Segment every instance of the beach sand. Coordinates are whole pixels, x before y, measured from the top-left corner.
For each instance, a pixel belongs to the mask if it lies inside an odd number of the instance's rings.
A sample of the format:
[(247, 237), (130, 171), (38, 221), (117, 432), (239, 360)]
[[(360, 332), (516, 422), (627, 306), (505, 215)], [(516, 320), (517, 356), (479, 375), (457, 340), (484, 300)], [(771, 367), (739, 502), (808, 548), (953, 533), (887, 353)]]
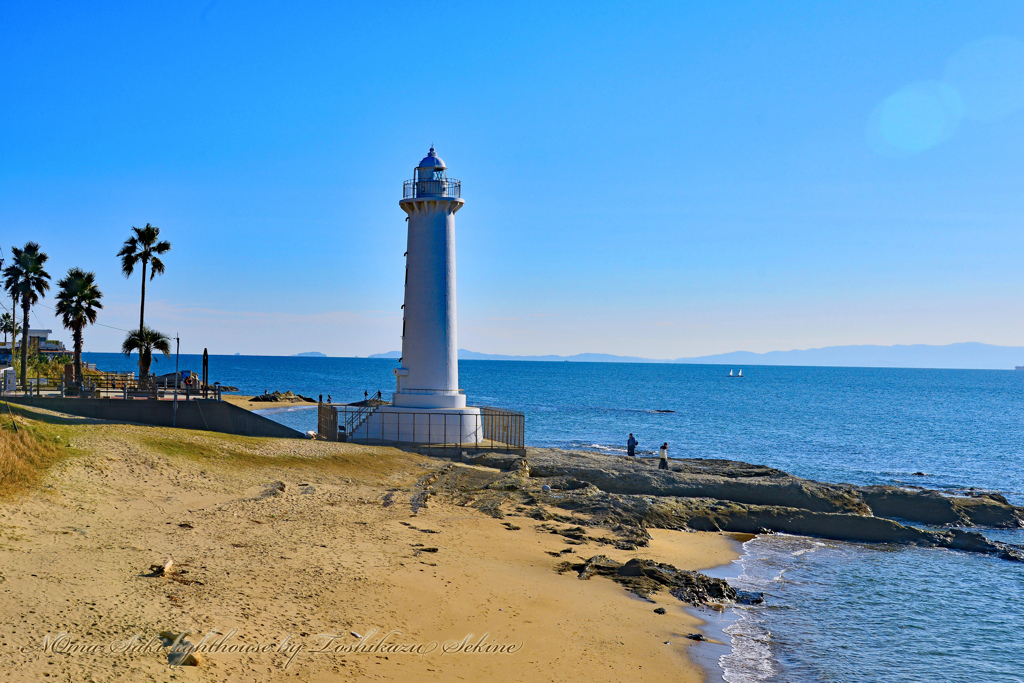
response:
[[(736, 557), (738, 546), (728, 535), (653, 530), (651, 547), (630, 553), (594, 543), (568, 547), (562, 537), (534, 530), (539, 521), (514, 516), (498, 519), (430, 497), (424, 508), (418, 480), (449, 462), (389, 448), (297, 440), (262, 439), (51, 417), (39, 432), (68, 446), (69, 456), (53, 467), (34, 490), (0, 501), (0, 647), (8, 656), (0, 680), (153, 681), (403, 680), (408, 681), (702, 681), (703, 673), (688, 659), (686, 634), (699, 629), (699, 621), (668, 593), (655, 596), (657, 605), (639, 599), (606, 578), (579, 581), (573, 572), (559, 574), (553, 569), (561, 560), (546, 554), (572, 547), (576, 558), (604, 554), (622, 561), (637, 555), (695, 570), (725, 564)], [(205, 653), (198, 667), (168, 668), (167, 649), (131, 654), (110, 652), (58, 654), (40, 651), (45, 637), (67, 632), (73, 645), (106, 648), (139, 634), (142, 645), (161, 632), (194, 632), (188, 639), (197, 644), (212, 628), (221, 634), (238, 629), (226, 643), (268, 646), (268, 653)], [(363, 642), (368, 648), (393, 630), (388, 642), (436, 649), (423, 655), (409, 652), (312, 652), (328, 642), (319, 634), (336, 634), (328, 650)], [(445, 644), (465, 642), (512, 648), (512, 653), (443, 651)], [(170, 576), (146, 576), (151, 566), (171, 559)], [(299, 650), (277, 651), (289, 633), (288, 645)]]
[(316, 408), (318, 404), (304, 401), (254, 402), (250, 400), (255, 396), (228, 394), (222, 394), (222, 400), (242, 408), (253, 411), (271, 408), (282, 408), (303, 407)]

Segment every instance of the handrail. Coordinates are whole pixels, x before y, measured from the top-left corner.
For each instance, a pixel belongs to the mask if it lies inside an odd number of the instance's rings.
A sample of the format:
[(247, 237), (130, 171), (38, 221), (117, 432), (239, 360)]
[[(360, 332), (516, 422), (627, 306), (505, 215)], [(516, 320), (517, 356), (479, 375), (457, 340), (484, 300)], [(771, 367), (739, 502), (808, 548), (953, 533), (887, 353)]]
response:
[(406, 180), (403, 185), (403, 198), (444, 197), (459, 198), (461, 191), (461, 180), (448, 178), (441, 180)]
[[(374, 412), (380, 407), (381, 403), (373, 405), (368, 404), (360, 407), (356, 410), (351, 412), (345, 409), (345, 430), (347, 434), (351, 434), (363, 424), (369, 417)], [(375, 395), (369, 398), (368, 401), (375, 401), (382, 402), (382, 394), (379, 389)]]
[(431, 395), (461, 395), (465, 393), (464, 389), (444, 390), (439, 389), (435, 390), (431, 389), (415, 389), (403, 388), (395, 393), (402, 394)]
[(347, 432), (350, 436), (363, 425), (368, 420), (370, 416), (378, 410), (380, 406), (378, 405), (366, 408), (362, 413), (361, 419), (357, 421), (354, 420), (347, 425)]

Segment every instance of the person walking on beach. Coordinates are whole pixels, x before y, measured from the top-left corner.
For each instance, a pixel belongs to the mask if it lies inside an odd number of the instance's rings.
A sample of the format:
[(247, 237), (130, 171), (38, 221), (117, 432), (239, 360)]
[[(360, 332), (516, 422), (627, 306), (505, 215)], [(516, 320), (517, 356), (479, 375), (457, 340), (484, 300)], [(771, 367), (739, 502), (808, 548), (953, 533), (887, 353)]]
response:
[(633, 434), (630, 432), (627, 442), (627, 448), (628, 456), (635, 457), (635, 449), (638, 443)]
[(660, 448), (660, 456), (659, 469), (668, 469), (668, 445), (666, 441)]

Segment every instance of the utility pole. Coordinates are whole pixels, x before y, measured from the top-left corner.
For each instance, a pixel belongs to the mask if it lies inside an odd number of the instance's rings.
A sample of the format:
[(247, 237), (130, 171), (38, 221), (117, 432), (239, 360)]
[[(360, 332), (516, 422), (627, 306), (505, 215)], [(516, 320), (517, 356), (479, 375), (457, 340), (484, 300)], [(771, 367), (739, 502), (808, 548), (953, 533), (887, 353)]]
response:
[[(15, 345), (15, 339), (16, 331), (18, 326), (16, 322), (17, 315), (16, 313), (18, 301), (17, 289), (12, 287), (12, 331), (11, 354), (11, 360), (12, 368), (15, 368), (15, 357), (14, 353)], [(24, 382), (21, 387), (24, 391)], [(22, 349), (22, 353), (24, 353), (25, 349)], [(17, 375), (17, 369), (15, 371)]]
[[(14, 368), (14, 353), (13, 332), (12, 328), (11, 360), (11, 367)], [(2, 275), (3, 271), (4, 258), (0, 258), (0, 275)], [(5, 384), (0, 384), (0, 396), (3, 395), (6, 387)], [(12, 321), (14, 320), (15, 313), (12, 309), (10, 316)], [(7, 332), (5, 327), (4, 332), (4, 339), (6, 344), (6, 338)]]
[[(12, 298), (12, 308), (10, 313), (11, 319), (11, 368), (15, 371), (17, 380), (17, 371), (15, 368), (15, 340), (17, 324), (16, 323), (16, 317), (17, 299), (16, 288), (12, 288), (11, 292)], [(0, 273), (2, 273), (2, 267), (5, 259), (0, 257)], [(0, 388), (0, 394), (3, 394), (3, 388)], [(0, 247), (0, 253), (2, 253), (2, 247)]]
[(180, 343), (180, 339), (176, 333), (175, 342), (176, 340), (176, 363), (174, 395), (172, 422), (172, 427), (176, 427), (176, 416), (178, 397), (178, 386), (180, 378), (179, 365)]

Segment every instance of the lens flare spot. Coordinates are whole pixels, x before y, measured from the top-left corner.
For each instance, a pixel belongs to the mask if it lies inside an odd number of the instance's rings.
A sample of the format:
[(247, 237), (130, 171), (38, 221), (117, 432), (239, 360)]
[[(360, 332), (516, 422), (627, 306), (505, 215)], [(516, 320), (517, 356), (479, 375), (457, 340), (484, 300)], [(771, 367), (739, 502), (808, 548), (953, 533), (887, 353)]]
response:
[(1024, 42), (1011, 37), (993, 37), (968, 43), (948, 60), (943, 80), (956, 88), (963, 98), (966, 117), (983, 122), (990, 122), (1004, 117), (1024, 107)]
[(875, 108), (869, 120), (867, 134), (872, 147), (880, 153), (888, 155), (902, 155), (922, 152), (946, 140), (953, 134), (963, 115), (964, 109), (962, 99), (955, 88), (946, 83), (935, 81), (923, 81), (910, 84), (887, 97)]

